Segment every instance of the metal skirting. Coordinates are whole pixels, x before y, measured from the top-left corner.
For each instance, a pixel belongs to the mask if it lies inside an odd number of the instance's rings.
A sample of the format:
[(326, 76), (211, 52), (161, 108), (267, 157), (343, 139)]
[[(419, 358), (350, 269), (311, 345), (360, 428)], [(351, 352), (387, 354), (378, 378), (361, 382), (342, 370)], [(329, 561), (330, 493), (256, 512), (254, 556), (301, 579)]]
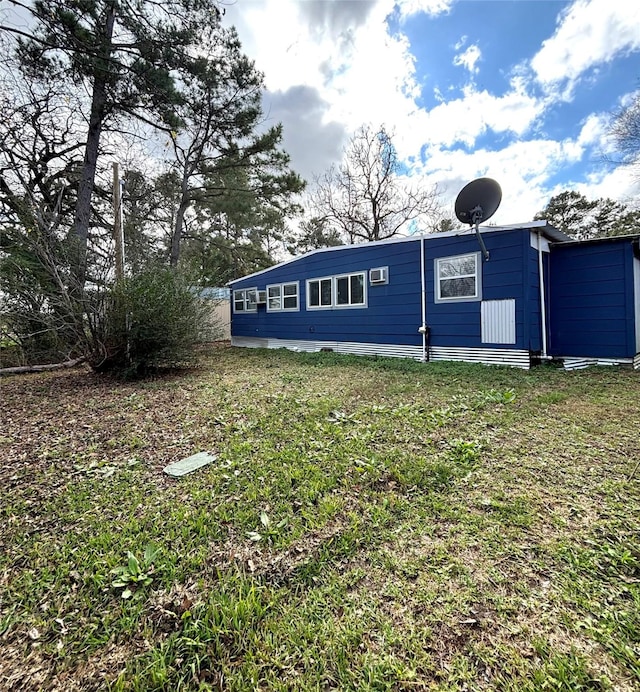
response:
[(607, 358), (590, 358), (562, 357), (557, 360), (561, 360), (564, 370), (573, 370), (584, 369), (593, 366), (606, 366), (627, 365), (633, 363), (635, 369), (640, 369), (640, 362), (636, 363), (637, 356), (633, 360), (629, 358), (621, 358), (617, 359)]
[[(294, 351), (307, 352), (332, 351), (345, 354), (407, 358), (418, 360), (423, 358), (422, 346), (378, 344), (354, 342), (321, 341), (311, 340), (291, 340), (271, 338), (247, 337), (232, 337), (231, 342), (232, 346), (257, 348), (284, 348)], [(478, 363), (490, 365), (504, 365), (528, 369), (531, 365), (531, 357), (529, 351), (512, 349), (494, 349), (484, 348), (430, 347), (429, 352), (429, 360), (445, 360)]]
[(272, 338), (244, 337), (232, 337), (231, 342), (232, 346), (274, 349), (283, 348), (294, 351), (307, 352), (331, 351), (339, 353), (357, 355), (376, 355), (389, 357), (421, 359), (423, 354), (422, 347), (418, 346), (404, 345), (375, 344), (369, 343), (308, 340), (292, 340)]
[(463, 348), (453, 347), (431, 347), (429, 352), (430, 354), (430, 360), (449, 360), (478, 363), (490, 365), (505, 365), (527, 369), (531, 368), (531, 355), (529, 351), (518, 349)]

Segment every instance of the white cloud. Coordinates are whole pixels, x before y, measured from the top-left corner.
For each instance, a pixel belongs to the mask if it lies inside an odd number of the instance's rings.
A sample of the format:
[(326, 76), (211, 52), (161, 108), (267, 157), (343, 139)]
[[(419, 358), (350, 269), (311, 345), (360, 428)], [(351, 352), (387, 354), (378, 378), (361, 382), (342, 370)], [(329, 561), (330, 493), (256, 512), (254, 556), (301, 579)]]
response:
[[(521, 141), (533, 131), (542, 130), (543, 116), (562, 89), (570, 89), (589, 69), (628, 51), (640, 49), (640, 1), (623, 3), (616, 0), (577, 0), (560, 16), (555, 34), (544, 43), (530, 64), (512, 66), (511, 81), (505, 93), (494, 93), (470, 84), (449, 101), (444, 90), (433, 92), (438, 103), (429, 109), (419, 107), (417, 100), (424, 86), (416, 72), (416, 61), (407, 37), (401, 32), (390, 35), (387, 22), (390, 15), (407, 23), (420, 12), (431, 16), (450, 11), (452, 0), (384, 0), (356, 2), (317, 0), (247, 0), (229, 7), (226, 15), (238, 26), (244, 49), (266, 75), (270, 116), (285, 123), (285, 147), (292, 156), (292, 167), (310, 178), (310, 172), (322, 173), (337, 156), (347, 137), (362, 124), (385, 125), (392, 131), (399, 157), (413, 166), (412, 183), (423, 178), (426, 185), (439, 184), (453, 216), (453, 200), (465, 182), (485, 174), (499, 181), (503, 189), (503, 203), (491, 222), (506, 223), (529, 220), (547, 204), (560, 173), (606, 150), (606, 114), (588, 115), (575, 135), (555, 142), (540, 135), (531, 141)], [(616, 196), (613, 191), (631, 189), (631, 182), (621, 183), (624, 173), (600, 168), (600, 177), (585, 183), (596, 196)], [(474, 80), (483, 54), (466, 36), (458, 43), (455, 64), (466, 69)], [(493, 151), (476, 148), (480, 137), (486, 135), (504, 135), (504, 142)], [(532, 75), (545, 89), (545, 96), (539, 99), (532, 94)], [(426, 163), (422, 165), (420, 153), (425, 151)], [(562, 189), (574, 184), (568, 179)]]
[(477, 73), (479, 70), (477, 63), (482, 57), (480, 49), (477, 45), (471, 45), (464, 52), (455, 56), (453, 62), (454, 66), (461, 66), (467, 69), (472, 74)]
[(640, 195), (640, 182), (627, 167), (618, 167), (610, 171), (602, 168), (587, 177), (587, 182), (576, 185), (578, 191), (590, 199), (609, 198), (621, 201), (626, 204), (637, 202)]
[(548, 89), (554, 89), (562, 84), (566, 83), (567, 92), (570, 92), (574, 82), (592, 67), (607, 62), (624, 53), (640, 49), (640, 3), (636, 1), (604, 0), (578, 0), (561, 15), (555, 34), (549, 39), (544, 41), (540, 50), (531, 61), (531, 66), (538, 81)]
[(402, 19), (407, 19), (417, 14), (422, 13), (427, 15), (434, 16), (448, 12), (455, 0), (398, 0), (398, 8)]
[(310, 28), (301, 18), (299, 4), (293, 0), (266, 0), (262, 2), (248, 2), (240, 7), (240, 3), (227, 7), (225, 21), (236, 25), (240, 33), (244, 50), (256, 61), (256, 65), (265, 75), (267, 88), (271, 90), (285, 90), (292, 86), (304, 84), (316, 88), (321, 88), (325, 80), (322, 70), (328, 55), (336, 55), (336, 48), (327, 36), (324, 40), (312, 35)]
[(459, 142), (468, 147), (473, 147), (478, 137), (490, 130), (500, 133), (510, 132), (519, 136), (528, 130), (531, 124), (540, 114), (544, 105), (526, 94), (515, 85), (513, 89), (501, 96), (495, 96), (485, 90), (477, 91), (471, 84), (465, 88), (463, 97), (441, 103), (428, 112), (424, 111), (413, 114), (412, 118), (417, 126), (413, 128), (415, 136), (420, 137), (424, 143), (438, 143), (449, 148)]
[[(371, 114), (383, 112), (372, 119), (380, 121), (389, 119), (393, 113), (406, 110), (416, 92), (413, 58), (406, 39), (403, 35), (389, 36), (385, 19), (393, 10), (394, 0), (384, 0), (366, 3), (367, 12), (346, 12), (349, 7), (365, 5), (361, 3), (315, 2), (314, 7), (324, 8), (325, 15), (313, 14), (309, 8), (312, 3), (289, 0), (248, 0), (241, 10), (233, 5), (227, 13), (227, 21), (233, 23), (242, 18), (241, 37), (244, 49), (255, 61), (260, 70), (264, 72), (269, 91), (285, 91), (300, 84), (317, 89), (332, 111), (326, 114), (329, 119), (341, 118), (354, 129), (364, 122), (371, 120)], [(341, 7), (345, 10), (339, 21), (335, 14)], [(333, 8), (334, 15), (328, 14), (327, 7)]]
[(327, 87), (327, 98), (333, 103), (330, 113), (335, 118), (344, 120), (353, 130), (363, 122), (392, 123), (398, 118), (415, 109), (414, 99), (420, 92), (414, 78), (415, 67), (408, 40), (402, 35), (389, 36), (386, 30), (384, 10), (373, 13), (366, 25), (356, 30), (353, 35), (353, 42), (348, 55), (348, 68), (337, 73)]
[(577, 141), (583, 147), (597, 146), (601, 147), (606, 139), (608, 130), (609, 116), (594, 113), (589, 115), (582, 125)]
[(478, 149), (472, 152), (461, 150), (448, 150), (435, 145), (428, 149), (424, 175), (429, 184), (437, 183), (443, 192), (443, 202), (447, 208), (449, 216), (453, 218), (453, 204), (458, 191), (473, 178), (488, 176), (498, 181), (503, 191), (502, 204), (490, 222), (499, 225), (531, 220), (535, 214), (545, 206), (551, 195), (548, 191), (549, 183), (558, 172), (581, 160), (584, 150), (578, 142), (572, 140), (558, 141), (538, 139), (527, 141), (518, 141), (498, 150)]
[[(406, 122), (407, 115), (415, 110), (415, 98), (420, 90), (414, 78), (415, 64), (407, 38), (403, 34), (389, 35), (386, 21), (394, 6), (394, 0), (383, 0), (371, 3), (333, 3), (321, 2), (303, 3), (292, 0), (247, 0), (240, 11), (227, 13), (227, 21), (233, 23), (242, 18), (242, 25), (238, 25), (243, 47), (265, 74), (266, 84), (270, 93), (278, 96), (279, 105), (290, 117), (293, 111), (280, 96), (289, 94), (298, 96), (301, 85), (315, 92), (313, 121), (321, 127), (337, 122), (346, 130), (352, 132), (364, 123), (393, 125)], [(303, 155), (306, 162), (316, 151), (319, 164), (326, 164), (326, 150), (335, 150), (335, 143), (320, 140), (321, 130), (306, 130), (293, 140), (303, 143), (305, 134), (307, 138)], [(310, 118), (300, 117), (301, 124), (308, 124)], [(354, 4), (360, 8), (359, 13), (349, 9)], [(271, 114), (276, 120), (280, 113), (275, 109)], [(281, 36), (292, 37), (283, 42)]]

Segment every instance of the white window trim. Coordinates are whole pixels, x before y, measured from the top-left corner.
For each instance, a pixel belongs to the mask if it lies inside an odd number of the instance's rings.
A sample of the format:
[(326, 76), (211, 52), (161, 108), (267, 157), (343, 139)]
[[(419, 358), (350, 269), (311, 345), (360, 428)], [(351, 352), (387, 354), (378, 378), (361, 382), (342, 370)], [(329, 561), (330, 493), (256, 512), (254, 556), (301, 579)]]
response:
[[(439, 257), (434, 259), (434, 303), (470, 302), (482, 300), (482, 261), (480, 252), (472, 252), (459, 255)], [(468, 277), (475, 277), (475, 294), (472, 296), (464, 296), (442, 297), (440, 292), (441, 286), (441, 279), (467, 278)], [(461, 275), (452, 277), (440, 277), (440, 263), (446, 261), (457, 259), (469, 258), (474, 256), (475, 262), (475, 272), (472, 274)]]
[[(358, 308), (365, 307), (367, 298), (366, 294), (367, 276), (367, 272), (351, 272), (334, 276), (334, 291), (333, 296), (335, 308)], [(362, 303), (337, 303), (338, 294), (337, 285), (340, 279), (347, 279), (349, 298), (351, 298), (351, 278), (355, 276), (362, 276), (362, 281), (363, 299)]]
[[(246, 287), (248, 288), (234, 289), (232, 298), (233, 308), (233, 313), (238, 314), (253, 313), (257, 312), (257, 297), (258, 291), (257, 287)], [(249, 302), (247, 298), (247, 293), (254, 290), (256, 300), (253, 308), (248, 308)], [(243, 300), (243, 310), (238, 310), (235, 303), (240, 301), (239, 300)], [(243, 294), (240, 299), (236, 298), (236, 294)]]
[[(267, 312), (295, 312), (300, 310), (300, 290), (299, 281), (291, 281), (277, 284), (270, 284), (266, 286), (267, 296), (267, 301), (266, 306)], [(284, 306), (285, 298), (290, 298), (294, 296), (290, 295), (285, 296), (284, 290), (285, 286), (296, 286), (296, 292), (295, 296), (296, 300), (296, 308), (288, 308)], [(269, 300), (269, 288), (279, 288), (280, 292), (280, 308), (271, 308)]]
[[(332, 309), (335, 297), (335, 287), (333, 279), (335, 277), (329, 276), (324, 276), (322, 277), (316, 277), (306, 280), (306, 306), (307, 310), (321, 310)], [(320, 305), (310, 305), (310, 284), (316, 282), (319, 284), (319, 300), (321, 297), (320, 282), (331, 280), (331, 303), (328, 305), (318, 304)]]
[[(306, 309), (309, 310), (358, 309), (367, 308), (367, 272), (363, 270), (330, 276), (314, 277), (306, 280)], [(363, 302), (359, 303), (337, 304), (337, 280), (345, 278), (349, 279), (353, 276), (362, 276), (363, 294)], [(310, 291), (309, 287), (312, 282), (319, 282), (331, 280), (331, 305), (310, 305)]]

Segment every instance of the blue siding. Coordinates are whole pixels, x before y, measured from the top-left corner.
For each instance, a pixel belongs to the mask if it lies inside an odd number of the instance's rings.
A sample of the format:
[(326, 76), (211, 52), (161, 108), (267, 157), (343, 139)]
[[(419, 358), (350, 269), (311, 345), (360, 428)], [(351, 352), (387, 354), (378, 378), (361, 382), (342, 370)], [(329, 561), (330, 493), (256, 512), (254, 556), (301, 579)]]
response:
[[(420, 265), (420, 239), (405, 241), (351, 246), (312, 253), (251, 277), (233, 282), (233, 289), (255, 287), (262, 291), (268, 284), (299, 281), (300, 310), (296, 312), (273, 313), (262, 306), (254, 313), (232, 314), (232, 335), (240, 337), (322, 340), (419, 346), (423, 342), (418, 330), (422, 321)], [(435, 258), (480, 252), (475, 234), (425, 237), (426, 322), (430, 329), (430, 345), (446, 347), (540, 349), (540, 316), (537, 253), (530, 245), (530, 233), (527, 228), (487, 232), (483, 237), (491, 258), (482, 262), (482, 300), (514, 299), (516, 308), (516, 344), (483, 344), (481, 338), (481, 301), (435, 302)], [(380, 266), (389, 266), (389, 284), (376, 286), (367, 285), (367, 307), (306, 310), (306, 280), (365, 270)]]
[(427, 322), (431, 330), (431, 345), (449, 347), (528, 348), (529, 316), (525, 298), (523, 275), (525, 238), (529, 248), (529, 230), (517, 230), (485, 233), (483, 238), (491, 259), (482, 262), (482, 300), (516, 299), (516, 344), (483, 344), (481, 340), (481, 301), (454, 303), (435, 303), (435, 258), (480, 251), (475, 235), (426, 238), (426, 268), (428, 301)]
[[(422, 321), (420, 259), (421, 238), (341, 247), (314, 252), (253, 276), (234, 281), (231, 287), (266, 289), (267, 285), (298, 281), (300, 310), (293, 312), (269, 312), (261, 305), (255, 313), (232, 313), (232, 336), (298, 340), (352, 342), (420, 347), (422, 338), (418, 331)], [(494, 230), (482, 234), (491, 259), (482, 261), (481, 300), (435, 303), (435, 259), (480, 252), (474, 233), (424, 236), (425, 257), (426, 322), (430, 330), (430, 342), (433, 347), (460, 348), (516, 349), (536, 353), (542, 350), (542, 321), (538, 251), (531, 244), (531, 231), (524, 227)], [(635, 352), (635, 324), (633, 250), (630, 239), (611, 239), (601, 242), (552, 244), (551, 252), (543, 252), (547, 329), (547, 350), (550, 355), (601, 358), (631, 358)], [(366, 278), (366, 307), (306, 309), (306, 280), (364, 271)], [(481, 301), (512, 299), (515, 303), (515, 344), (482, 344)], [(388, 266), (389, 282), (384, 285), (368, 285), (369, 269)]]
[(632, 245), (628, 240), (612, 239), (608, 241), (554, 247), (551, 258), (550, 275), (550, 354), (560, 356), (615, 358), (633, 357), (635, 350), (633, 263)]
[[(375, 244), (352, 246), (313, 253), (262, 273), (233, 283), (233, 289), (253, 287), (264, 290), (268, 284), (295, 281), (300, 281), (300, 310), (296, 312), (267, 312), (264, 306), (258, 308), (258, 313), (232, 314), (232, 335), (265, 338), (353, 341), (366, 343), (421, 345), (421, 337), (417, 330), (421, 324), (420, 265), (420, 240), (389, 244)], [(306, 280), (360, 271), (366, 272), (367, 307), (358, 307), (306, 310)], [(389, 283), (385, 285), (368, 285), (368, 269), (389, 266)]]

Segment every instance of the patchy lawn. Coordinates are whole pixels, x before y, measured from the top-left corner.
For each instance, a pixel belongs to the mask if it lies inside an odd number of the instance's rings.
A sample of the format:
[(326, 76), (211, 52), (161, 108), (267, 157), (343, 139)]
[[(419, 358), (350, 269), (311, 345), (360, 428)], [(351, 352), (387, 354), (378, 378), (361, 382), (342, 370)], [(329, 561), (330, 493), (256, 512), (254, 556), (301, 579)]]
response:
[[(504, 368), (232, 349), (217, 350), (200, 371), (133, 384), (111, 383), (81, 369), (1, 379), (2, 415), (0, 441), (0, 689), (5, 690), (413, 690), (639, 690), (640, 681), (640, 469), (631, 477), (640, 455), (640, 373), (609, 367), (568, 373), (545, 366), (526, 372)], [(164, 465), (201, 450), (217, 455), (216, 463), (176, 480), (162, 473)]]

